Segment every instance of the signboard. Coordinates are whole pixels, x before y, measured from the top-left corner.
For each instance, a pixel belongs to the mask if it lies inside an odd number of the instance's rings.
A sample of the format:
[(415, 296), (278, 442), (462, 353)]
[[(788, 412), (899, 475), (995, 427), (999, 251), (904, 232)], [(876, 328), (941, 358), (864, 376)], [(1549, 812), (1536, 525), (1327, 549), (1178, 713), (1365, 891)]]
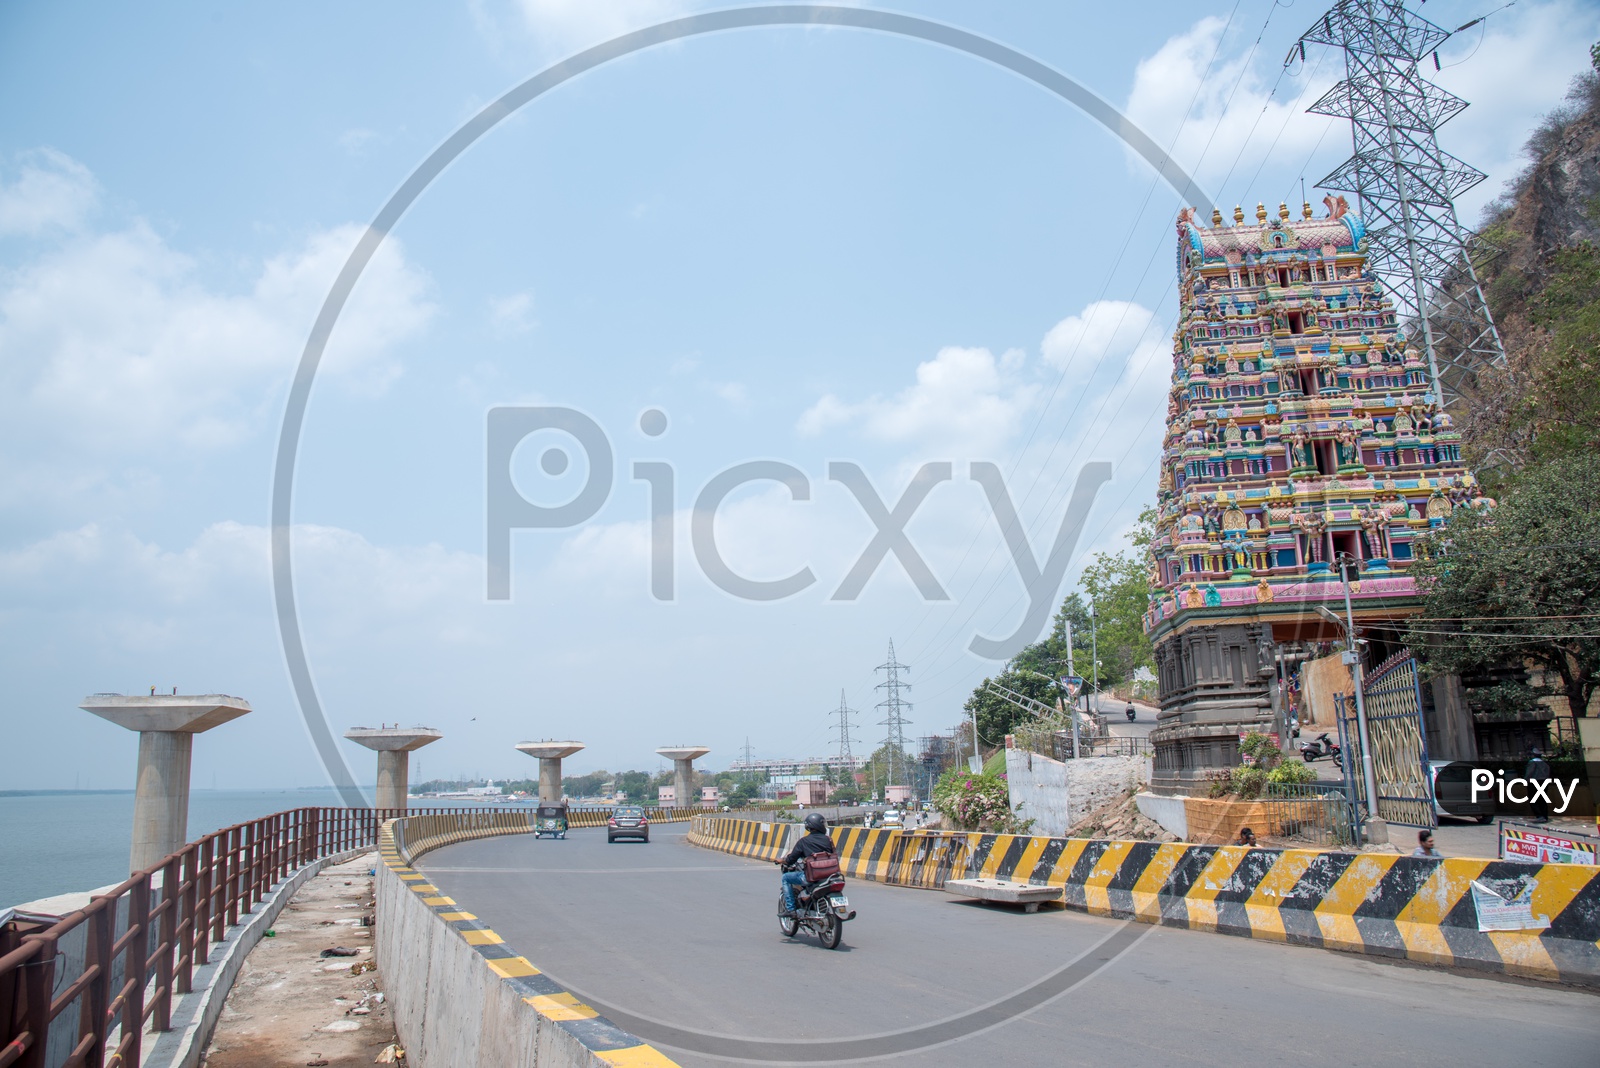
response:
[(1066, 689), (1069, 699), (1074, 699), (1081, 693), (1084, 683), (1084, 678), (1076, 676), (1066, 676), (1061, 680)]
[(1520, 826), (1503, 822), (1500, 826), (1500, 857), (1505, 860), (1539, 864), (1561, 863), (1595, 865), (1600, 857), (1600, 841), (1580, 835)]

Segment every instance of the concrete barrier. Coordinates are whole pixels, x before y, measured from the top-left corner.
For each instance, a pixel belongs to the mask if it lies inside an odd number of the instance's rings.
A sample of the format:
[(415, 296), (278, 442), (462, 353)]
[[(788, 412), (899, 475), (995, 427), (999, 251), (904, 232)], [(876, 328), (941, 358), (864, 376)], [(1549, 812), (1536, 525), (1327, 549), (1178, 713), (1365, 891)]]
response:
[[(380, 835), (380, 862), (375, 879), (377, 916), (375, 950), (408, 1064), (421, 1068), (458, 1068), (469, 1065), (491, 1065), (501, 1068), (660, 1068), (676, 1063), (635, 1036), (613, 1025), (504, 944), (504, 939), (411, 868), (411, 859), (448, 842), (505, 833), (527, 833), (516, 829), (518, 812), (464, 815), (457, 829), (441, 823), (453, 817), (415, 817), (386, 823)], [(408, 855), (403, 857), (396, 837), (408, 840)]]
[[(1056, 838), (1033, 836), (846, 828), (834, 833), (846, 875), (902, 886), (938, 889), (949, 879), (1004, 879), (1063, 888), (1066, 907), (1106, 916), (1530, 978), (1600, 987), (1600, 866), (1537, 864), (1458, 858), (1435, 860), (1390, 854)], [(694, 844), (761, 859), (778, 859), (799, 835), (788, 825), (698, 816), (688, 838)], [(1493, 930), (1485, 927), (1522, 922), (1522, 929)]]

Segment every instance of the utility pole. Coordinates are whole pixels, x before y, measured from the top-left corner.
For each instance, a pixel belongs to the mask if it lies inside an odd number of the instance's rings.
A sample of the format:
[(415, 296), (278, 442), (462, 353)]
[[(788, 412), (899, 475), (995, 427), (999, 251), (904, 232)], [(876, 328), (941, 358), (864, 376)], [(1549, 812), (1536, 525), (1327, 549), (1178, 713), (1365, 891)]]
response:
[(1363, 678), (1353, 619), (1350, 588), (1350, 574), (1359, 566), (1356, 560), (1346, 554), (1341, 554), (1338, 560), (1345, 604), (1347, 651), (1342, 659), (1351, 668), (1361, 748), (1363, 781), (1368, 800), (1368, 842), (1374, 841), (1374, 831), (1381, 831), (1381, 841), (1387, 841), (1386, 825), (1377, 815), (1378, 795), (1371, 741), (1363, 693)]
[[(1347, 77), (1307, 109), (1310, 113), (1345, 118), (1351, 122), (1353, 155), (1318, 184), (1357, 195), (1361, 224), (1351, 230), (1359, 242), (1364, 227), (1373, 267), (1384, 274), (1400, 311), (1410, 316), (1410, 339), (1421, 343), (1428, 365), (1434, 399), (1444, 408), (1446, 387), (1457, 395), (1484, 366), (1504, 363), (1504, 349), (1470, 255), (1475, 237), (1457, 218), (1453, 198), (1482, 181), (1487, 175), (1438, 148), (1436, 129), (1469, 105), (1422, 77), (1418, 67), (1453, 34), (1408, 10), (1402, 0), (1339, 0), (1296, 43), (1285, 65), (1297, 55), (1304, 62), (1306, 43), (1342, 49)], [(1477, 18), (1455, 32), (1483, 21)]]
[[(1073, 750), (1074, 760), (1080, 757), (1079, 717), (1076, 710), (1076, 698), (1070, 704), (1064, 703), (1064, 707), (1070, 708)], [(1075, 676), (1073, 656), (1073, 640), (1072, 625), (1070, 619), (1065, 621), (1065, 629), (1067, 654), (1068, 676)]]
[(1089, 606), (1089, 611), (1091, 622), (1092, 657), (1094, 672), (1094, 710), (1097, 716), (1101, 713), (1100, 698), (1100, 663), (1097, 650), (1097, 614), (1095, 602), (1091, 599)]
[(874, 670), (886, 672), (884, 682), (876, 685), (875, 689), (887, 691), (885, 700), (878, 703), (877, 707), (885, 712), (887, 718), (879, 723), (887, 728), (886, 744), (889, 749), (889, 764), (885, 789), (892, 785), (907, 785), (904, 725), (909, 722), (902, 713), (913, 706), (901, 697), (901, 690), (911, 690), (911, 684), (900, 680), (900, 671), (909, 671), (909, 666), (897, 662), (892, 640), (889, 644), (888, 661)]

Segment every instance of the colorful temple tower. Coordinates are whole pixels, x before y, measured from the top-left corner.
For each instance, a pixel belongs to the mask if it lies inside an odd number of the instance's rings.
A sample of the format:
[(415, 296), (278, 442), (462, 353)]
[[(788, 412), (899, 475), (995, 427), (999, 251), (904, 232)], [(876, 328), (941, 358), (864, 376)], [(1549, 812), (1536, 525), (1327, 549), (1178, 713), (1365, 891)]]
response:
[(1343, 613), (1345, 591), (1338, 562), (1355, 561), (1360, 573), (1350, 592), (1358, 629), (1393, 625), (1416, 611), (1420, 599), (1407, 567), (1424, 548), (1421, 537), (1458, 506), (1491, 506), (1461, 461), (1459, 436), (1440, 407), (1424, 361), (1400, 336), (1392, 303), (1368, 267), (1363, 224), (1341, 198), (1328, 197), (1326, 217), (1315, 218), (1308, 202), (1297, 220), (1283, 204), (1274, 218), (1258, 203), (1253, 223), (1236, 207), (1230, 227), (1216, 210), (1207, 228), (1187, 209), (1177, 219), (1180, 309), (1158, 497), (1159, 519), (1150, 551), (1153, 595), (1144, 623), (1153, 640), (1162, 712), (1155, 732), (1155, 790), (1183, 791), (1237, 761), (1241, 731), (1274, 731), (1284, 650), (1341, 638), (1341, 629), (1316, 610), (1319, 605)]

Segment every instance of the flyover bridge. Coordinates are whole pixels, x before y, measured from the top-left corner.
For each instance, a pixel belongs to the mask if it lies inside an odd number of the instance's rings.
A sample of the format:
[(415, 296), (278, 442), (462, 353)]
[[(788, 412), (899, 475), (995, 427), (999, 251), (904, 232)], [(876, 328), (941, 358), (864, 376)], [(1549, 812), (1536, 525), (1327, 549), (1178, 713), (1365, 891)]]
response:
[(689, 845), (684, 824), (659, 824), (648, 843), (607, 843), (603, 829), (576, 830), (563, 842), (511, 835), (445, 845), (418, 858), (415, 868), (450, 905), (527, 959), (581, 1002), (683, 1065), (879, 1062), (939, 1066), (986, 1064), (1247, 1064), (1286, 1060), (1305, 1065), (1375, 1063), (1568, 1065), (1593, 1063), (1596, 996), (1585, 991), (1397, 964), (1360, 956), (1054, 910), (1031, 915), (970, 904), (940, 893), (851, 879), (847, 890), (859, 918), (845, 926), (844, 946), (830, 953), (808, 936), (784, 940), (775, 920), (777, 876), (772, 864)]

